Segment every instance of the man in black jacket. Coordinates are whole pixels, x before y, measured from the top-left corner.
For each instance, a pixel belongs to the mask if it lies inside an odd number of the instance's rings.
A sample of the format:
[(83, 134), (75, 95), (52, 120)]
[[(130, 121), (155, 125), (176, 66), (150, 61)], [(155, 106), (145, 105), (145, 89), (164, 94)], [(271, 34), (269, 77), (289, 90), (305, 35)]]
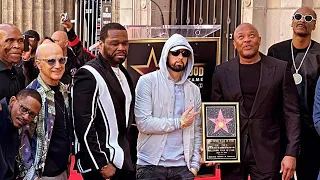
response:
[(79, 68), (92, 59), (96, 57), (94, 55), (88, 51), (83, 47), (82, 43), (77, 36), (72, 25), (71, 21), (69, 19), (65, 21), (61, 20), (61, 24), (65, 27), (65, 31), (57, 31), (52, 34), (51, 39), (61, 47), (65, 56), (69, 58), (68, 59), (66, 66), (65, 72), (61, 80), (64, 84), (69, 85), (72, 81), (72, 77), (73, 79), (74, 75)]
[(23, 89), (15, 96), (11, 96), (9, 106), (5, 97), (0, 102), (0, 163), (0, 180), (10, 180), (14, 179), (14, 170), (15, 158), (18, 153), (19, 145), (19, 129), (23, 127), (24, 128), (28, 128), (24, 125), (28, 125), (38, 114), (41, 108), (41, 96), (36, 90), (32, 89)]
[(0, 90), (0, 99), (6, 97), (8, 102), (10, 97), (15, 95), (19, 92), (20, 88), (20, 84), (18, 78), (17, 72), (13, 64), (17, 63), (20, 61), (22, 53), (24, 46), (22, 34), (19, 29), (15, 26), (11, 24), (0, 24), (0, 83), (1, 81)]
[[(293, 78), (287, 66), (286, 62), (269, 57), (264, 55), (258, 51), (261, 39), (256, 28), (250, 24), (245, 23), (238, 26), (234, 33), (234, 45), (238, 52), (238, 56), (218, 66), (217, 67), (212, 80), (212, 88), (211, 101), (234, 102), (239, 102), (240, 106), (240, 152), (241, 164), (221, 164), (222, 180), (239, 180), (246, 179), (249, 173), (252, 180), (259, 180), (263, 179), (274, 180), (280, 180), (282, 175), (282, 180), (288, 180), (293, 176), (296, 165), (296, 158), (298, 151), (300, 128), (298, 98), (298, 94), (294, 84)], [(289, 141), (285, 144), (286, 150), (285, 154), (281, 154), (281, 132), (284, 132)], [(280, 126), (284, 121), (285, 127)]]
[(77, 141), (75, 145), (76, 153), (77, 167), (85, 180), (103, 180), (107, 178), (114, 180), (130, 180), (135, 179), (135, 175), (131, 156), (135, 156), (130, 151), (130, 143), (128, 139), (130, 127), (134, 119), (133, 113), (134, 103), (134, 91), (132, 81), (127, 71), (122, 65), (127, 56), (129, 45), (127, 31), (123, 26), (117, 23), (111, 23), (104, 26), (101, 31), (100, 40), (100, 53), (98, 57), (79, 69), (75, 76), (72, 98), (75, 131)]
[(320, 166), (320, 136), (318, 135), (313, 123), (313, 110), (315, 91), (318, 78), (320, 74), (320, 44), (312, 39), (312, 31), (315, 30), (317, 16), (314, 10), (308, 7), (301, 7), (292, 16), (292, 25), (293, 34), (292, 39), (286, 40), (275, 44), (270, 47), (268, 51), (268, 55), (287, 62), (288, 66), (291, 70), (291, 74), (295, 79), (296, 86), (298, 90), (300, 103), (301, 138), (300, 143), (300, 153), (297, 159), (297, 178), (304, 180), (316, 180), (317, 178)]

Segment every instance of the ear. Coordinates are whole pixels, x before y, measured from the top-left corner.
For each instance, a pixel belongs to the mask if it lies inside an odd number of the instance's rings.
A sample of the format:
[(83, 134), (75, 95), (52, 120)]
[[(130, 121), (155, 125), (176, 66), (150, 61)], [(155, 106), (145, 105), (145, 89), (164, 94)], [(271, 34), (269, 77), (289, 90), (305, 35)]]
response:
[(65, 43), (65, 48), (67, 48), (69, 44), (69, 41), (67, 39)]
[(36, 59), (35, 62), (36, 65), (39, 70), (41, 69), (41, 64), (40, 60)]
[(236, 50), (236, 48), (235, 39), (234, 41), (233, 39), (233, 45)]
[(9, 104), (10, 107), (12, 107), (14, 102), (18, 101), (17, 100), (16, 96), (12, 96), (10, 99)]

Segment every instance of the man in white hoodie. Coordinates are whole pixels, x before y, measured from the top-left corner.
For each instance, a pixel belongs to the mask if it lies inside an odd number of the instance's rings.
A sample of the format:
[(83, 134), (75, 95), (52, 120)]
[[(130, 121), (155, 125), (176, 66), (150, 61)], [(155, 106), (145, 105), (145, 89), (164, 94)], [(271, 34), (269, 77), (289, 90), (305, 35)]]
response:
[(135, 118), (139, 132), (137, 147), (137, 155), (138, 159), (137, 164), (137, 172), (136, 176), (138, 180), (143, 180), (156, 177), (160, 179), (182, 179), (187, 180), (194, 179), (199, 168), (200, 158), (200, 147), (202, 142), (201, 135), (201, 122), (199, 113), (201, 104), (201, 97), (199, 88), (187, 79), (193, 67), (194, 61), (193, 49), (184, 37), (178, 34), (173, 34), (167, 41), (163, 47), (159, 64), (160, 70), (141, 76), (137, 84), (136, 89)]

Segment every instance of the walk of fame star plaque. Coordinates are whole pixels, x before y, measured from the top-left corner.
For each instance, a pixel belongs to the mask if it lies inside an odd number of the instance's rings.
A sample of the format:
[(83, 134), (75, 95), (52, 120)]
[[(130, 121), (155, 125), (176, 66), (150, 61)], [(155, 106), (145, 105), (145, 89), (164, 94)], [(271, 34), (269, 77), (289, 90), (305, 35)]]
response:
[(203, 159), (205, 162), (226, 163), (240, 163), (240, 141), (239, 106), (238, 102), (214, 102), (210, 103), (204, 102), (202, 105), (202, 118), (203, 140)]

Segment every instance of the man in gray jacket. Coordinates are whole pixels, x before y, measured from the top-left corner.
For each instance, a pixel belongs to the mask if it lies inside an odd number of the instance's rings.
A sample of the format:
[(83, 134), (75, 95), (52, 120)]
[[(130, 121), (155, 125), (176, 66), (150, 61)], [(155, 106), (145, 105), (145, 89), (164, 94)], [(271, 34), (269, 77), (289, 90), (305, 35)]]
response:
[(139, 133), (137, 145), (137, 179), (142, 180), (154, 177), (162, 179), (182, 179), (186, 180), (193, 179), (196, 175), (199, 168), (200, 159), (201, 133), (201, 123), (199, 114), (201, 103), (201, 97), (199, 88), (187, 79), (193, 67), (194, 61), (193, 49), (184, 37), (178, 34), (174, 34), (167, 41), (163, 47), (159, 64), (160, 70), (141, 76), (137, 84), (136, 91), (135, 116)]

